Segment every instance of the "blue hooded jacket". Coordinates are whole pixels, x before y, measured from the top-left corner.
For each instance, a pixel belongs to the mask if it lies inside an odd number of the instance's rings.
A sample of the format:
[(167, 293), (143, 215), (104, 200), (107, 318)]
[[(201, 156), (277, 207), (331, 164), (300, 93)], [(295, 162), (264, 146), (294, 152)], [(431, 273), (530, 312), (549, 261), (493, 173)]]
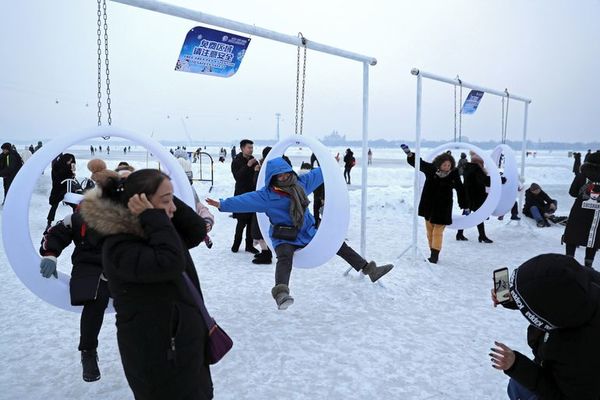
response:
[[(243, 213), (252, 212), (261, 212), (266, 214), (270, 221), (271, 225), (269, 232), (274, 249), (282, 243), (287, 243), (302, 247), (306, 246), (316, 234), (315, 220), (307, 207), (304, 214), (304, 222), (295, 241), (290, 241), (273, 238), (272, 234), (274, 225), (281, 225), (294, 226), (289, 213), (290, 205), (290, 199), (287, 195), (275, 192), (270, 185), (271, 179), (276, 175), (284, 173), (295, 173), (290, 165), (280, 156), (269, 161), (266, 166), (265, 186), (259, 190), (220, 200), (220, 212), (227, 212)], [(307, 196), (323, 183), (323, 176), (320, 168), (316, 168), (298, 178), (298, 184), (303, 187)]]

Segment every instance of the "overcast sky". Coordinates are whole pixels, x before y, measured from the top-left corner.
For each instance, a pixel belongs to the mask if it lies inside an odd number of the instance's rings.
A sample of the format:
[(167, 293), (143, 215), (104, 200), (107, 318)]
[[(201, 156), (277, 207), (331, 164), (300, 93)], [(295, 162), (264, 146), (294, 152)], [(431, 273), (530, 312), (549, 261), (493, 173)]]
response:
[[(410, 74), (412, 66), (450, 78), (459, 75), (463, 80), (532, 98), (529, 115), (529, 136), (532, 140), (581, 141), (600, 140), (600, 0), (557, 1), (553, 0), (423, 0), (419, 1), (389, 0), (305, 0), (298, 2), (279, 0), (232, 0), (226, 1), (172, 0), (168, 2), (292, 35), (300, 31), (309, 39), (378, 58), (378, 64), (370, 69), (370, 138), (407, 139), (414, 138), (416, 78)], [(162, 139), (187, 139), (184, 126), (193, 140), (238, 140), (243, 137), (262, 139), (275, 137), (275, 113), (282, 113), (282, 135), (293, 133), (296, 69), (296, 48), (257, 37), (253, 38), (238, 73), (229, 79), (173, 71), (186, 33), (200, 23), (108, 2), (113, 124)], [(0, 136), (4, 138), (48, 138), (67, 130), (90, 128), (96, 126), (96, 0), (3, 0), (0, 9)], [(308, 50), (305, 113), (305, 135), (319, 138), (335, 129), (353, 140), (361, 137), (362, 64)], [(423, 136), (429, 139), (453, 139), (453, 86), (425, 80), (423, 98)], [(463, 134), (476, 141), (501, 138), (501, 98), (486, 94), (476, 115), (463, 117)], [(522, 132), (523, 104), (510, 102), (508, 139), (521, 139)]]

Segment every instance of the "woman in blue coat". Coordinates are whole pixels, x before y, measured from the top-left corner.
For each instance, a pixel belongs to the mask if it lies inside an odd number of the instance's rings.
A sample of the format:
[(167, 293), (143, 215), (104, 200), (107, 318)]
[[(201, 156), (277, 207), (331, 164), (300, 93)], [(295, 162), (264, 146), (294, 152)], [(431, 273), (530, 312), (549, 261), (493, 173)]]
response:
[[(275, 285), (272, 290), (272, 294), (277, 304), (278, 308), (284, 310), (292, 304), (294, 300), (289, 294), (289, 281), (292, 268), (293, 254), (296, 250), (304, 247), (312, 240), (317, 230), (314, 217), (308, 210), (309, 201), (307, 196), (323, 183), (323, 177), (320, 167), (298, 177), (290, 165), (280, 156), (269, 161), (266, 166), (265, 186), (259, 190), (217, 201), (210, 198), (206, 200), (208, 204), (216, 207), (222, 212), (261, 212), (266, 214), (270, 221), (269, 235), (276, 254), (277, 260), (275, 278)], [(344, 242), (337, 254), (349, 263), (355, 270), (364, 272), (374, 282), (391, 270), (393, 265), (384, 265), (378, 268), (374, 261), (368, 262), (346, 244)]]

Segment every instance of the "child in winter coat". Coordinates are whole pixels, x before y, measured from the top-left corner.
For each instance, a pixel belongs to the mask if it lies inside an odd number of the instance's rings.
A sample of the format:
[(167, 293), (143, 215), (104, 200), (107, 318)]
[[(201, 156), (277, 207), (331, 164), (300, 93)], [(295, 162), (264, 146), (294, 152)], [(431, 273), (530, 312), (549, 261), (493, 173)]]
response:
[[(421, 159), (419, 170), (425, 174), (425, 181), (418, 209), (418, 215), (425, 218), (427, 236), (431, 254), (427, 261), (437, 264), (442, 246), (443, 234), (446, 226), (452, 224), (453, 190), (457, 192), (459, 205), (463, 210), (468, 208), (462, 182), (455, 166), (454, 158), (445, 152), (435, 158), (432, 164)], [(400, 145), (406, 154), (409, 165), (415, 167), (415, 156), (405, 144)]]
[[(600, 381), (597, 376), (600, 366), (600, 282), (600, 273), (582, 266), (571, 257), (557, 254), (543, 254), (528, 260), (514, 271), (510, 280), (511, 301), (502, 305), (510, 309), (519, 309), (530, 324), (527, 333), (527, 340), (535, 355), (533, 360), (497, 341), (490, 355), (493, 367), (502, 371), (511, 378), (508, 387), (510, 400), (531, 399), (600, 400)], [(496, 307), (498, 302), (492, 290), (492, 301)]]
[[(277, 258), (275, 278), (275, 285), (272, 290), (272, 295), (276, 302), (279, 309), (284, 310), (292, 304), (294, 300), (289, 294), (289, 282), (292, 269), (293, 255), (296, 250), (304, 247), (309, 243), (316, 233), (315, 221), (313, 216), (307, 209), (309, 202), (307, 196), (323, 183), (323, 176), (319, 167), (299, 177), (295, 173), (290, 165), (281, 157), (277, 157), (270, 160), (266, 165), (265, 186), (259, 190), (217, 201), (210, 198), (206, 200), (209, 205), (216, 207), (222, 212), (262, 212), (266, 214), (271, 224), (269, 232)], [(361, 271), (368, 276), (374, 282), (391, 270), (394, 265), (386, 265), (379, 267), (372, 261), (368, 262), (347, 245), (343, 243), (337, 254), (353, 266), (357, 271)]]

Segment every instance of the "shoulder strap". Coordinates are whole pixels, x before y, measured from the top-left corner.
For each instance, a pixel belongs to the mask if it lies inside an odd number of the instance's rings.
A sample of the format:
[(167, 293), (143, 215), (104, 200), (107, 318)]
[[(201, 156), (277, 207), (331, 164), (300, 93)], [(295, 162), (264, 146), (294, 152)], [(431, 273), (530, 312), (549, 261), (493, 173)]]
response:
[(207, 327), (210, 332), (212, 328), (216, 324), (215, 320), (210, 316), (206, 308), (203, 300), (199, 292), (186, 272), (184, 271), (182, 274), (185, 282), (193, 298), (201, 313)]

